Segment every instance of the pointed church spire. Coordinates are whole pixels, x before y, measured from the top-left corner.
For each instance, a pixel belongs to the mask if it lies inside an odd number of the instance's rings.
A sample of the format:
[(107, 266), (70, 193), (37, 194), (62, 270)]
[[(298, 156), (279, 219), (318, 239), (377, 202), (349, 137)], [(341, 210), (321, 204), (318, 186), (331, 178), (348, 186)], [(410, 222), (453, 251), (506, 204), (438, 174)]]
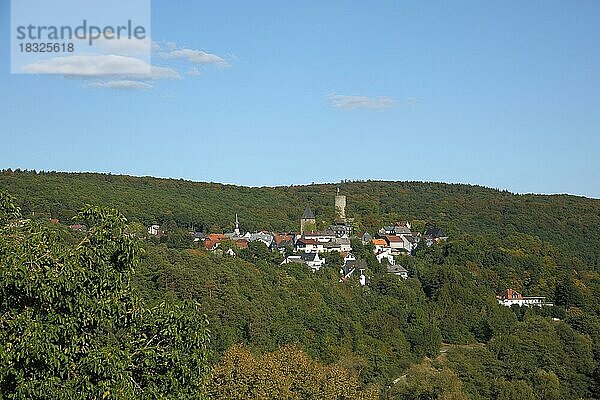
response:
[(239, 222), (238, 215), (236, 212), (235, 219), (235, 228), (234, 233), (238, 236), (240, 235)]

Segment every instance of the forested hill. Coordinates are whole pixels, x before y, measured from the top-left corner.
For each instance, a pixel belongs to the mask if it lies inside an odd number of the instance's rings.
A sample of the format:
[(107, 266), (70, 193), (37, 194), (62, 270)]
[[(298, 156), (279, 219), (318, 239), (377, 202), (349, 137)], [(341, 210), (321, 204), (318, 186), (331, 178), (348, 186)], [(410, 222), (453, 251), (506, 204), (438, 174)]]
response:
[[(600, 200), (569, 196), (518, 195), (476, 186), (410, 182), (348, 182), (337, 184), (268, 188), (251, 188), (176, 180), (107, 175), (1, 171), (0, 182), (0, 299), (0, 320), (8, 321), (12, 329), (0, 329), (0, 353), (8, 355), (8, 368), (0, 368), (0, 393), (26, 393), (20, 397), (39, 398), (49, 393), (86, 393), (85, 397), (104, 397), (108, 387), (131, 390), (131, 398), (160, 397), (164, 392), (175, 398), (197, 398), (200, 391), (216, 399), (273, 398), (373, 399), (475, 399), (572, 400), (600, 398)], [(313, 209), (320, 229), (333, 222), (335, 189), (347, 196), (347, 216), (354, 218), (357, 231), (371, 231), (400, 220), (411, 220), (415, 231), (438, 224), (450, 238), (430, 246), (418, 246), (413, 256), (397, 256), (395, 261), (406, 268), (410, 277), (401, 280), (375, 259), (373, 246), (352, 240), (353, 253), (366, 263), (367, 286), (362, 286), (357, 275), (340, 282), (341, 256), (326, 254), (327, 265), (316, 273), (300, 263), (281, 264), (283, 256), (254, 241), (231, 257), (199, 248), (187, 231), (192, 229), (215, 232), (232, 230), (236, 212), (244, 230), (298, 230), (299, 217), (307, 204)], [(494, 296), (509, 287), (527, 296), (544, 296), (554, 307), (503, 307)], [(164, 238), (134, 239), (147, 237), (145, 225), (160, 222), (168, 232)], [(86, 351), (79, 343), (93, 337), (94, 351)], [(86, 224), (85, 232), (65, 227), (76, 222)], [(159, 330), (168, 334), (147, 349)], [(199, 313), (207, 315), (210, 342), (204, 334), (205, 322)], [(89, 314), (99, 318), (87, 331)], [(206, 372), (197, 375), (191, 363)], [(50, 223), (49, 218), (60, 218), (61, 224)]]
[(244, 230), (297, 230), (299, 216), (307, 204), (314, 210), (319, 224), (326, 225), (334, 218), (333, 197), (337, 188), (348, 197), (347, 215), (354, 218), (358, 230), (372, 232), (384, 224), (390, 224), (397, 220), (411, 220), (421, 229), (427, 223), (441, 226), (450, 235), (484, 235), (502, 239), (521, 234), (537, 237), (559, 249), (566, 256), (562, 261), (578, 268), (597, 269), (600, 262), (600, 228), (600, 200), (566, 195), (519, 195), (477, 186), (438, 183), (373, 181), (270, 188), (253, 188), (211, 183), (199, 183), (181, 180), (85, 173), (43, 173), (4, 170), (0, 174), (0, 188), (14, 195), (21, 206), (25, 215), (49, 216), (65, 221), (70, 220), (84, 204), (108, 205), (119, 209), (131, 220), (145, 224), (175, 222), (181, 227), (216, 232), (233, 228), (234, 213), (238, 213)]

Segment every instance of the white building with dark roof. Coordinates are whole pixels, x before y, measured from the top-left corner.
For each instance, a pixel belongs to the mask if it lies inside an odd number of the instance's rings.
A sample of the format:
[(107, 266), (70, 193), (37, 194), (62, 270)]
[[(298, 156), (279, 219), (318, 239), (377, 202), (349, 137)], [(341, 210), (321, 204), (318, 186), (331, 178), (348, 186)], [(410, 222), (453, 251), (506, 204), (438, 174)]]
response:
[(397, 276), (403, 279), (408, 279), (409, 275), (408, 270), (407, 270), (402, 266), (398, 264), (396, 265), (388, 265), (387, 269), (387, 273), (390, 274)]

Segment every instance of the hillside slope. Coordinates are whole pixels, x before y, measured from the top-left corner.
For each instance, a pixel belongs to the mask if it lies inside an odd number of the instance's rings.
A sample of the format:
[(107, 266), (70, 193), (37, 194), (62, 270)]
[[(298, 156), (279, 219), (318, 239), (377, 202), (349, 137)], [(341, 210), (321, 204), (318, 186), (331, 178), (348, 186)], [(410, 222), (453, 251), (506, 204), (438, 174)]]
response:
[(441, 225), (449, 235), (486, 235), (500, 238), (521, 233), (537, 237), (561, 250), (566, 256), (562, 262), (578, 268), (597, 269), (600, 262), (600, 200), (566, 195), (517, 195), (507, 192), (476, 186), (436, 183), (375, 181), (269, 188), (254, 188), (179, 180), (97, 174), (45, 173), (2, 171), (0, 175), (0, 188), (13, 194), (21, 205), (25, 214), (31, 213), (68, 220), (85, 204), (108, 205), (119, 209), (132, 220), (147, 224), (174, 221), (180, 226), (207, 231), (220, 231), (233, 228), (234, 213), (239, 214), (243, 230), (298, 230), (298, 216), (307, 204), (316, 212), (318, 223), (324, 226), (334, 218), (333, 196), (337, 187), (348, 197), (347, 214), (355, 219), (358, 230), (373, 231), (384, 224), (389, 224), (401, 219), (414, 221), (422, 227), (426, 223)]

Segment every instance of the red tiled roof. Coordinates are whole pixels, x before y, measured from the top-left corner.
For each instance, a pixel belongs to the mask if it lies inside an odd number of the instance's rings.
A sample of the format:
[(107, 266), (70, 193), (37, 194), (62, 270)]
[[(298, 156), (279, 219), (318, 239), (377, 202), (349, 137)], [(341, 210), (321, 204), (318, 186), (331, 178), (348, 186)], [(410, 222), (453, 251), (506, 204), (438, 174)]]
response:
[(314, 239), (308, 239), (302, 238), (298, 240), (298, 243), (301, 243), (307, 245), (319, 245), (317, 244), (321, 243)]
[(383, 246), (387, 245), (387, 242), (383, 239), (372, 239), (372, 244), (378, 246)]
[(205, 240), (204, 245), (207, 249), (211, 250), (215, 248), (217, 244), (218, 244), (223, 240), (227, 239), (226, 235), (220, 234), (209, 234)]
[(274, 238), (276, 245), (280, 245), (283, 242), (293, 240), (293, 236), (287, 235), (275, 235)]
[(386, 235), (384, 237), (386, 241), (392, 243), (392, 242), (397, 243), (403, 242), (403, 240), (402, 238), (398, 236)]
[(503, 299), (501, 300), (508, 299), (521, 299), (523, 298), (522, 294), (512, 289), (506, 289), (496, 296), (499, 299)]

